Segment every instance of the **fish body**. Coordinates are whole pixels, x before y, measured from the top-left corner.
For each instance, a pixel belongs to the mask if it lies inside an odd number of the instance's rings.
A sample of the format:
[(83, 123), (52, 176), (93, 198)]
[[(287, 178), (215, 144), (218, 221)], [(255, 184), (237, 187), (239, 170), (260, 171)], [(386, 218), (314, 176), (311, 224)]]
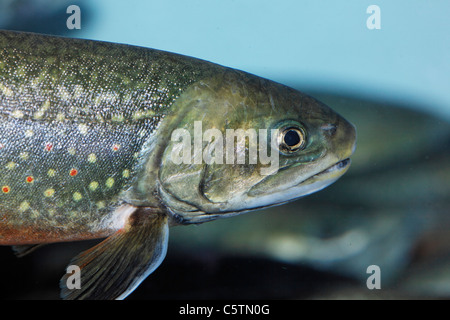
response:
[[(5, 31), (0, 31), (0, 244), (27, 246), (46, 243), (101, 238), (107, 238), (95, 247), (77, 256), (71, 263), (81, 267), (81, 289), (67, 289), (67, 274), (61, 281), (63, 298), (124, 298), (161, 263), (167, 249), (168, 229), (170, 225), (199, 223), (289, 201), (321, 189), (336, 180), (348, 169), (350, 156), (354, 150), (356, 136), (354, 127), (328, 107), (308, 96), (285, 86), (247, 73), (189, 57), (146, 48), (102, 42)], [(250, 164), (248, 151), (254, 146), (255, 155), (267, 146), (276, 166), (258, 159)], [(244, 137), (221, 138), (218, 134), (243, 129)], [(194, 140), (172, 139), (177, 128)], [(212, 133), (215, 138), (196, 137), (199, 127)], [(232, 155), (246, 161), (219, 161)], [(231, 149), (217, 143), (225, 140), (232, 143)], [(205, 161), (206, 149), (215, 161)], [(186, 162), (175, 161), (175, 156), (181, 154)], [(180, 153), (179, 146), (195, 146)], [(254, 144), (252, 133), (260, 133)]]
[[(196, 61), (151, 50), (126, 46), (8, 32), (2, 32), (0, 38), (1, 116), (0, 133), (0, 178), (2, 186), (1, 201), (3, 219), (1, 241), (12, 243), (33, 243), (37, 240), (52, 241), (73, 240), (107, 235), (116, 228), (110, 213), (121, 204), (120, 193), (130, 187), (143, 168), (151, 148), (151, 143), (155, 138), (155, 130), (180, 94), (191, 84), (209, 71)], [(147, 206), (157, 206), (150, 200), (142, 199)]]

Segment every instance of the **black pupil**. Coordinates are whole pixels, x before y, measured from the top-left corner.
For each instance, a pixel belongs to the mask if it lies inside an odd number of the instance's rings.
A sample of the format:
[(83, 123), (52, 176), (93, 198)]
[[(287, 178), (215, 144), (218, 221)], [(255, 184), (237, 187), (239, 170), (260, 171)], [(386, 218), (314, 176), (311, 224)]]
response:
[(294, 130), (288, 130), (285, 134), (284, 136), (284, 140), (285, 144), (291, 147), (298, 145), (300, 142), (300, 136), (298, 132)]

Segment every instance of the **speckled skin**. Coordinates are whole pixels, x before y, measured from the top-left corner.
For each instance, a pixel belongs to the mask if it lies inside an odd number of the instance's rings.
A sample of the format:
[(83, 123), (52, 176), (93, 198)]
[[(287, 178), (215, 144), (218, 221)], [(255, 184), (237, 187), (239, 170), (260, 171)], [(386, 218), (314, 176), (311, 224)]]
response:
[[(17, 244), (74, 240), (108, 236), (125, 226), (129, 206), (167, 215), (169, 224), (199, 223), (289, 201), (316, 191), (332, 183), (347, 170), (349, 161), (341, 162), (353, 153), (356, 137), (355, 128), (331, 109), (313, 98), (291, 88), (247, 73), (193, 58), (150, 49), (109, 43), (0, 31), (0, 244)], [(279, 153), (279, 170), (268, 176), (261, 174), (262, 162), (254, 164), (206, 164), (193, 161), (176, 165), (171, 159), (171, 153), (178, 143), (170, 140), (174, 129), (181, 128), (193, 134), (195, 121), (201, 121), (205, 129), (214, 128), (225, 134), (228, 129), (253, 129), (282, 130), (287, 124), (302, 128), (306, 135), (304, 147), (296, 152), (285, 154), (276, 146), (272, 152)], [(245, 154), (247, 148), (239, 148), (235, 145), (232, 151)], [(201, 148), (205, 151), (212, 142), (203, 140)]]
[(14, 244), (71, 240), (93, 238), (110, 235), (114, 230), (111, 214), (123, 201), (122, 193), (129, 189), (142, 169), (150, 151), (155, 129), (170, 110), (173, 103), (190, 84), (217, 71), (221, 67), (183, 56), (131, 46), (6, 31), (0, 32), (0, 244)]
[[(0, 245), (23, 245), (15, 250), (21, 254), (31, 251), (29, 244), (107, 237), (104, 241), (75, 257), (70, 263), (80, 267), (82, 287), (78, 289), (68, 288), (68, 273), (61, 280), (61, 296), (66, 299), (122, 299), (132, 292), (163, 260), (167, 250), (169, 225), (201, 223), (291, 201), (322, 189), (335, 181), (347, 171), (355, 147), (356, 133), (352, 125), (324, 104), (296, 90), (257, 76), (197, 59), (149, 49), (109, 43), (0, 31)], [(248, 159), (247, 149), (269, 150), (273, 161), (213, 162), (197, 161), (212, 147), (217, 158), (220, 153)], [(174, 161), (180, 142), (172, 139), (172, 133), (181, 128), (188, 138), (182, 149), (189, 156), (182, 163)], [(226, 136), (226, 145), (216, 144), (230, 129), (258, 132), (258, 140)], [(289, 149), (284, 139), (288, 131), (300, 132), (301, 147)], [(215, 129), (218, 136), (213, 140), (205, 138), (203, 130)], [(196, 138), (196, 124), (200, 122), (203, 128)]]

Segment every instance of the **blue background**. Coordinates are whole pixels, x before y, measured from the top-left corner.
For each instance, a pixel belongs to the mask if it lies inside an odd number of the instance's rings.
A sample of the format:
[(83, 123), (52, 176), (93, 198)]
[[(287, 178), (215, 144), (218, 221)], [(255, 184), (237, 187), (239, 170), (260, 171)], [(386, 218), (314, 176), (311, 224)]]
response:
[[(343, 1), (321, 0), (282, 1), (252, 0), (239, 1), (207, 0), (175, 0), (155, 1), (133, 0), (123, 1), (98, 0), (90, 2), (80, 2), (82, 17), (82, 31), (69, 31), (67, 35), (77, 37), (132, 44), (185, 54), (243, 70), (283, 83), (301, 90), (322, 90), (349, 94), (401, 103), (414, 108), (420, 108), (450, 118), (450, 1), (397, 0), (393, 1), (363, 1), (349, 0)], [(381, 10), (381, 30), (369, 30), (365, 24), (370, 15), (366, 11), (370, 4), (377, 4)], [(83, 21), (83, 11), (86, 5), (93, 14), (88, 22)]]

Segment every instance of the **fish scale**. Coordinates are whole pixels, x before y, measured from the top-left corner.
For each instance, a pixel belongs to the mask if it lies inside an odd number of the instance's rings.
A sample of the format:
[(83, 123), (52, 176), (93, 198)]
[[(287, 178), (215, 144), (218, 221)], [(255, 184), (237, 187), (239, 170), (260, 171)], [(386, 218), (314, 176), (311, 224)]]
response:
[[(324, 104), (296, 90), (257, 76), (194, 58), (161, 51), (118, 44), (5, 31), (0, 31), (0, 245), (12, 245), (20, 257), (44, 243), (101, 238), (107, 239), (72, 259), (69, 266), (79, 268), (80, 288), (72, 287), (69, 273), (60, 278), (61, 297), (67, 299), (123, 299), (160, 265), (166, 254), (170, 226), (201, 223), (287, 202), (320, 190), (337, 180), (348, 169), (356, 140), (355, 128)], [(250, 162), (250, 149), (258, 151), (258, 157)], [(227, 156), (223, 163), (219, 154)]]
[[(120, 194), (129, 188), (136, 174), (142, 166), (145, 156), (141, 152), (166, 111), (183, 90), (202, 73), (195, 63), (180, 64), (156, 51), (104, 43), (94, 46), (90, 43), (78, 40), (40, 36), (28, 37), (17, 33), (0, 32), (0, 144), (0, 184), (3, 189), (0, 193), (0, 218), (11, 226), (39, 225), (40, 219), (44, 219), (48, 229), (54, 226), (60, 229), (57, 237), (61, 237), (61, 228), (69, 231), (76, 226), (79, 230), (76, 235), (67, 236), (69, 240), (92, 233), (96, 235), (100, 220), (106, 219), (121, 203)], [(26, 181), (27, 176), (34, 180), (30, 183)], [(69, 174), (75, 169), (76, 175)]]
[[(15, 131), (6, 129), (0, 124), (4, 146), (0, 151), (0, 166), (9, 169), (0, 171), (0, 184), (11, 189), (2, 193), (2, 214), (5, 208), (15, 211), (6, 218), (11, 224), (36, 223), (40, 216), (44, 216), (49, 221), (53, 221), (48, 214), (49, 208), (57, 207), (60, 215), (55, 217), (54, 223), (58, 225), (64, 221), (64, 214), (76, 209), (79, 218), (83, 220), (96, 215), (87, 208), (100, 201), (108, 205), (117, 205), (117, 197), (121, 190), (129, 184), (138, 163), (134, 155), (149, 137), (150, 133), (140, 136), (133, 133), (137, 130), (130, 130), (129, 126), (117, 125), (113, 127), (99, 124), (84, 131), (80, 131), (79, 124), (51, 125), (39, 122), (14, 120)], [(26, 200), (29, 204), (29, 210), (20, 210), (20, 204)], [(99, 183), (97, 188), (90, 187), (93, 182)], [(123, 176), (124, 170), (129, 170), (130, 174)], [(49, 196), (48, 190), (56, 190)], [(26, 181), (27, 176), (33, 181)], [(42, 202), (42, 196), (46, 201)], [(33, 214), (29, 215), (31, 209)]]

